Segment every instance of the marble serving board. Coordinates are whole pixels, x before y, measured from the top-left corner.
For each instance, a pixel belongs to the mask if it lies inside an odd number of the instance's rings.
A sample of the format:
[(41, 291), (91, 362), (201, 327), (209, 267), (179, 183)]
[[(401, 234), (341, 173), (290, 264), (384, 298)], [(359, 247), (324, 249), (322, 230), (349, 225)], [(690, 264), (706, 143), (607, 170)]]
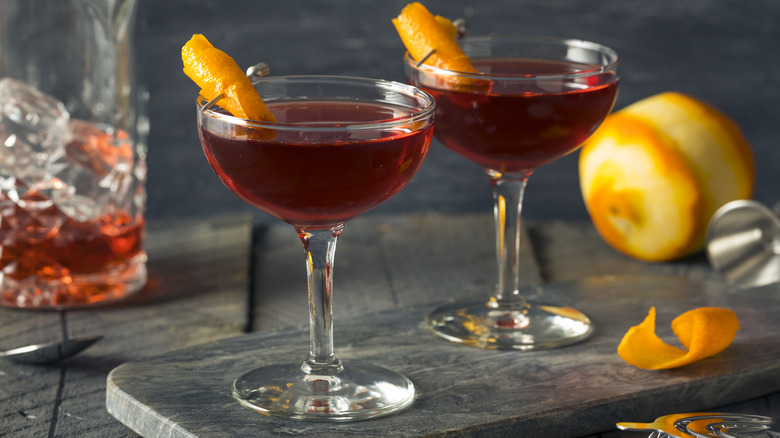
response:
[[(737, 291), (717, 282), (703, 282), (673, 276), (607, 276), (547, 285), (544, 297), (548, 302), (567, 303), (586, 312), (597, 326), (589, 340), (573, 346), (547, 351), (489, 351), (452, 344), (435, 337), (420, 322), (433, 305), (384, 312), (353, 319), (335, 321), (336, 354), (346, 363), (353, 358), (384, 365), (407, 375), (415, 384), (419, 395), (411, 408), (396, 415), (354, 423), (295, 422), (265, 416), (237, 405), (230, 393), (232, 380), (245, 371), (261, 365), (302, 360), (308, 349), (308, 330), (297, 330), (252, 334), (212, 342), (121, 365), (109, 373), (107, 385), (107, 411), (140, 435), (149, 437), (338, 436), (480, 436), (575, 437), (613, 430), (617, 421), (648, 421), (663, 414), (708, 410), (780, 390), (780, 288), (776, 286)], [(722, 353), (683, 368), (652, 372), (627, 365), (616, 353), (616, 347), (628, 328), (641, 322), (652, 304), (657, 310), (657, 333), (669, 343), (677, 342), (669, 327), (672, 319), (683, 312), (699, 306), (728, 307), (737, 313), (742, 327), (733, 343)]]

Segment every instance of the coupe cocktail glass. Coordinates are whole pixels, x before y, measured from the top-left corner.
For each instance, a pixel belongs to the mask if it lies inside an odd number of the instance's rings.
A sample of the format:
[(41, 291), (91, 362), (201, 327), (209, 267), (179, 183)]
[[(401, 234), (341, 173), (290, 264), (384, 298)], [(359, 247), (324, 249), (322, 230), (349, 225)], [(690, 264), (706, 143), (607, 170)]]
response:
[(373, 79), (319, 76), (265, 77), (255, 85), (278, 123), (258, 122), (236, 118), (215, 107), (203, 109), (207, 102), (201, 95), (198, 100), (198, 125), (202, 145), (209, 162), (225, 185), (248, 203), (292, 225), (303, 243), (308, 274), (310, 330), (310, 353), (304, 362), (262, 367), (244, 374), (234, 382), (233, 394), (241, 404), (266, 414), (301, 420), (344, 421), (365, 419), (399, 411), (412, 403), (415, 391), (412, 382), (400, 374), (375, 365), (357, 362), (343, 363), (334, 355), (332, 317), (332, 273), (336, 243), (346, 221), (389, 199), (406, 185), (416, 173), (425, 157), (432, 137), (435, 102), (431, 96), (409, 85)]
[(498, 281), (496, 290), (488, 300), (452, 304), (439, 308), (427, 316), (426, 323), (438, 335), (453, 342), (491, 349), (541, 349), (562, 346), (582, 340), (592, 332), (591, 322), (584, 314), (570, 307), (531, 304), (523, 297), (529, 293), (520, 284), (519, 247), (521, 206), (527, 180), (536, 168), (576, 150), (594, 132), (613, 107), (618, 88), (617, 55), (613, 50), (598, 44), (578, 40), (517, 36), (465, 37), (460, 44), (480, 74), (444, 70), (419, 63), (406, 54), (405, 69), (408, 80), (437, 98), (436, 138), (449, 148), (484, 168), (492, 184), (497, 235)]

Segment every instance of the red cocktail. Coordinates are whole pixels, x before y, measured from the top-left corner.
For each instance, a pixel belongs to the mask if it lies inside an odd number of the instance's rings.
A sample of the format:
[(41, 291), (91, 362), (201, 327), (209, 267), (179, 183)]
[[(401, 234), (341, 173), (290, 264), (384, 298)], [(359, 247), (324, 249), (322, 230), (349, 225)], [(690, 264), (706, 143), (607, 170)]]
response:
[(617, 54), (607, 47), (583, 41), (521, 36), (465, 38), (460, 44), (479, 73), (469, 73), (449, 71), (418, 63), (407, 54), (405, 61), (405, 71), (411, 83), (427, 91), (437, 99), (437, 138), (449, 148), (481, 166), (489, 176), (493, 188), (497, 233), (498, 287), (489, 300), (454, 304), (437, 309), (427, 317), (426, 324), (437, 334), (451, 341), (488, 349), (536, 349), (557, 347), (582, 340), (592, 332), (590, 320), (575, 309), (550, 305), (531, 305), (524, 298), (519, 277), (519, 244), (522, 198), (527, 180), (536, 168), (578, 149), (598, 127), (611, 110), (618, 92)]
[[(483, 167), (503, 172), (521, 172), (536, 168), (567, 154), (578, 148), (594, 132), (613, 105), (617, 92), (617, 81), (551, 92), (535, 81), (492, 83), (491, 89), (485, 93), (423, 87), (438, 100), (436, 137), (449, 148)], [(492, 75), (564, 75), (594, 67), (577, 63), (535, 59), (477, 59), (473, 65), (480, 71)]]
[(371, 364), (351, 362), (345, 365), (334, 355), (331, 302), (333, 261), (337, 241), (346, 221), (389, 199), (409, 182), (419, 168), (427, 152), (432, 135), (435, 101), (431, 96), (411, 86), (373, 79), (316, 76), (265, 78), (254, 84), (277, 122), (261, 122), (239, 119), (208, 105), (204, 98), (198, 98), (198, 122), (202, 145), (210, 164), (227, 187), (250, 204), (294, 226), (304, 246), (309, 285), (310, 355), (303, 363), (264, 366), (245, 374), (234, 381), (233, 395), (242, 405), (266, 414), (301, 420), (344, 421), (370, 418), (399, 411), (412, 403), (415, 391), (411, 381), (397, 373)]
[[(122, 211), (87, 221), (77, 221), (54, 206), (31, 213), (15, 204), (5, 209), (0, 226), (0, 239), (2, 246), (0, 253), (0, 269), (4, 276), (3, 282), (10, 290), (0, 293), (0, 304), (12, 306), (38, 308), (66, 306), (77, 307), (122, 299), (142, 287), (146, 277), (142, 244), (145, 222), (140, 218), (134, 218)], [(43, 195), (28, 192), (22, 202), (30, 203), (47, 200)], [(6, 200), (5, 194), (0, 193), (0, 203)]]
[[(428, 124), (423, 130), (402, 129), (377, 131), (375, 136), (367, 138), (349, 131), (278, 131), (273, 139), (256, 138), (217, 134), (205, 128), (201, 129), (201, 139), (208, 160), (220, 178), (233, 192), (252, 205), (295, 226), (326, 227), (344, 222), (382, 203), (403, 188), (418, 170), (427, 152), (432, 133), (432, 125)], [(378, 103), (348, 103), (336, 101), (316, 102), (268, 102), (269, 110), (276, 114), (279, 123), (314, 126), (327, 124), (368, 123), (374, 120), (389, 120), (411, 116), (411, 110)]]
[[(24, 149), (17, 150), (13, 159), (4, 158), (7, 166), (0, 177), (5, 182), (0, 189), (0, 306), (41, 309), (48, 308), (60, 309), (85, 307), (118, 301), (138, 292), (147, 280), (146, 254), (142, 246), (145, 224), (142, 212), (142, 190), (136, 186), (138, 176), (132, 171), (138, 158), (127, 133), (109, 126), (71, 118), (69, 122), (69, 140), (39, 167), (31, 163), (30, 156)], [(26, 161), (29, 167), (13, 165)]]

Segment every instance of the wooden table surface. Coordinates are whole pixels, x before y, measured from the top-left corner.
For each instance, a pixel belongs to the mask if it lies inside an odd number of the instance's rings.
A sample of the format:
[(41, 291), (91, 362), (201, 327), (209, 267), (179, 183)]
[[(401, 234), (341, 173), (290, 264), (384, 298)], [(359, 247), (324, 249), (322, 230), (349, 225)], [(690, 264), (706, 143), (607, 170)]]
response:
[[(59, 313), (0, 309), (0, 349), (71, 336), (103, 334), (105, 339), (72, 360), (51, 366), (17, 365), (0, 359), (0, 437), (129, 437), (137, 435), (106, 411), (106, 379), (110, 371), (123, 364), (250, 333), (271, 334), (306, 325), (303, 253), (292, 230), (253, 210), (223, 187), (206, 163), (196, 137), (194, 103), (196, 88), (181, 72), (179, 48), (194, 33), (203, 33), (244, 66), (265, 60), (276, 74), (339, 74), (402, 80), (401, 44), (389, 21), (408, 1), (336, 0), (325, 1), (189, 0), (138, 0), (137, 63), (140, 81), (150, 93), (148, 112), (151, 124), (148, 161), (149, 285), (142, 293), (123, 304), (97, 309)], [(776, 128), (780, 122), (780, 57), (774, 56), (780, 36), (780, 3), (775, 0), (622, 0), (618, 1), (542, 0), (474, 2), (470, 0), (429, 0), (424, 3), (439, 15), (469, 18), (473, 34), (522, 33), (586, 39), (612, 46), (621, 55), (621, 89), (615, 109), (656, 93), (673, 90), (691, 94), (720, 108), (741, 126), (756, 154), (756, 199), (770, 205), (778, 200), (780, 152)], [(396, 197), (348, 226), (340, 241), (336, 261), (335, 324), (370, 314), (481, 294), (494, 283), (493, 240), (489, 186), (481, 170), (434, 142), (427, 160), (413, 182)], [(647, 264), (626, 258), (605, 245), (592, 228), (579, 193), (576, 153), (538, 170), (531, 179), (523, 213), (528, 218), (523, 263), (527, 283), (551, 283), (605, 274), (660, 274), (720, 282), (702, 256), (669, 264)], [(780, 417), (780, 395), (769, 394), (725, 409)], [(647, 436), (604, 429), (601, 437)], [(653, 420), (639, 411), (636, 417), (621, 420)]]
[[(57, 337), (103, 334), (106, 338), (78, 356), (56, 365), (22, 365), (0, 360), (0, 436), (29, 437), (52, 436), (62, 437), (89, 436), (112, 437), (136, 436), (135, 432), (116, 420), (106, 409), (106, 379), (110, 371), (125, 362), (143, 360), (199, 344), (208, 345), (250, 332), (271, 334), (307, 326), (303, 253), (294, 231), (286, 225), (262, 227), (253, 234), (250, 216), (235, 216), (205, 221), (152, 226), (148, 246), (151, 277), (148, 288), (125, 303), (102, 308), (61, 313), (0, 309), (0, 346), (14, 346)], [(428, 306), (436, 302), (482, 295), (494, 282), (492, 220), (487, 214), (445, 216), (428, 214), (359, 218), (349, 224), (340, 241), (336, 257), (334, 314), (336, 327), (370, 313)], [(648, 264), (621, 256), (602, 242), (589, 222), (548, 221), (529, 224), (522, 255), (524, 282), (554, 283), (602, 275), (649, 274), (721, 282), (702, 257), (666, 264)], [(780, 394), (765, 393), (780, 386), (780, 374), (747, 393), (761, 397), (731, 406), (701, 406), (701, 408), (780, 416)], [(680, 393), (644, 412), (627, 409), (639, 418), (615, 418), (619, 420), (649, 421), (692, 394)], [(265, 418), (257, 414), (258, 436), (285, 436), (284, 428), (263, 429)], [(606, 429), (598, 437), (647, 436)], [(765, 288), (765, 293), (780, 294), (780, 286)], [(177, 436), (160, 429), (150, 436)], [(224, 374), (238, 373), (228, 367)], [(471, 430), (465, 436), (480, 435)], [(245, 410), (235, 403), (236, 412)]]

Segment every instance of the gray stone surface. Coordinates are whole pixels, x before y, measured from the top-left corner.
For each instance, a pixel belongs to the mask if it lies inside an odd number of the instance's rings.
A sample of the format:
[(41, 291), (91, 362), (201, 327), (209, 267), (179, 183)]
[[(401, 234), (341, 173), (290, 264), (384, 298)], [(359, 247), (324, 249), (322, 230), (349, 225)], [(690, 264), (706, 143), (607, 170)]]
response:
[[(663, 276), (608, 276), (547, 285), (544, 299), (571, 304), (589, 314), (598, 329), (588, 341), (567, 348), (526, 353), (487, 351), (450, 344), (433, 336), (419, 323), (431, 306), (419, 306), (336, 322), (336, 352), (346, 365), (357, 359), (381, 364), (406, 374), (415, 384), (420, 394), (412, 408), (391, 417), (346, 424), (293, 422), (267, 417), (241, 407), (230, 397), (230, 384), (235, 377), (257, 366), (301, 361), (309, 347), (307, 330), (260, 333), (220, 340), (122, 365), (108, 376), (107, 411), (141, 435), (161, 437), (330, 436), (491, 436), (576, 437), (613, 429), (616, 422), (639, 418), (653, 418), (665, 412), (692, 412), (756, 397), (780, 389), (780, 320), (776, 317), (780, 308), (775, 287), (734, 294), (721, 284)], [(668, 328), (672, 318), (689, 309), (701, 306), (731, 307), (744, 323), (733, 344), (722, 353), (681, 369), (648, 372), (628, 365), (614, 353), (617, 345), (628, 327), (642, 321), (651, 303), (657, 308), (658, 333), (670, 343), (675, 339)]]

